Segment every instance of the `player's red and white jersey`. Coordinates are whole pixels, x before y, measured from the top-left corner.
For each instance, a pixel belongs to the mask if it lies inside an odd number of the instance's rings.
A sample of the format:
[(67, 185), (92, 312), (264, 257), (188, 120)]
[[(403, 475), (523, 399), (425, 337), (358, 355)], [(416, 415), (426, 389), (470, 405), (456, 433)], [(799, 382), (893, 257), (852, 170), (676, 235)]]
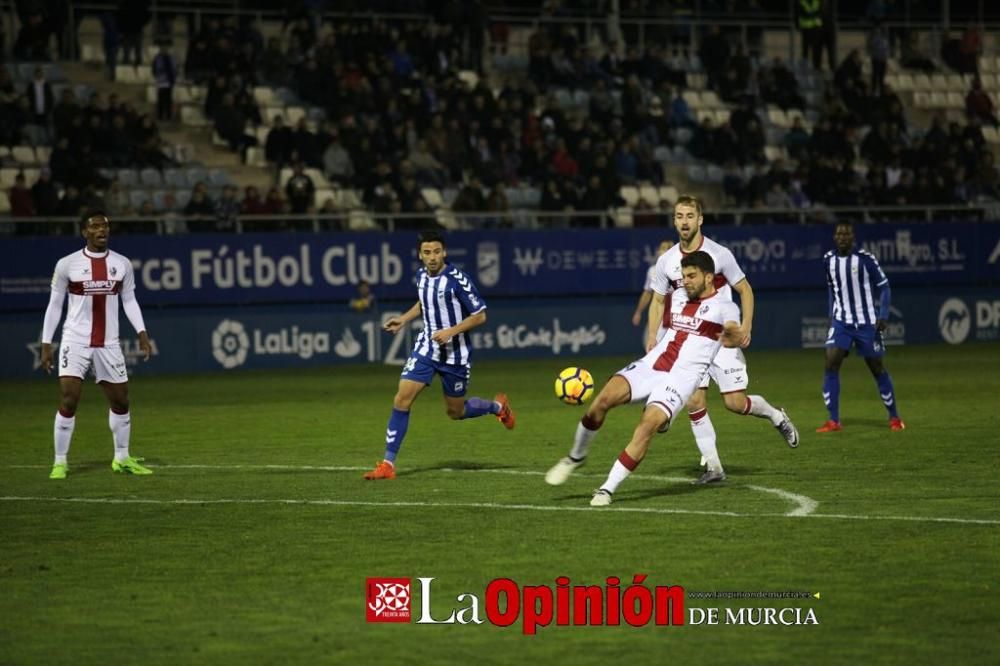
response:
[(129, 260), (122, 255), (109, 250), (102, 253), (94, 253), (85, 248), (64, 257), (57, 262), (52, 282), (52, 290), (66, 292), (68, 296), (67, 314), (62, 329), (61, 341), (94, 347), (101, 347), (117, 344), (119, 339), (119, 294), (135, 290), (135, 282), (133, 269)]
[(665, 372), (676, 371), (695, 373), (700, 376), (707, 371), (721, 347), (721, 339), (725, 322), (731, 321), (739, 323), (740, 319), (738, 306), (730, 300), (726, 300), (719, 291), (709, 298), (689, 300), (683, 288), (679, 292), (684, 292), (684, 300), (673, 298), (669, 314), (670, 322), (666, 334), (643, 359), (654, 369)]
[[(657, 293), (663, 295), (671, 294), (671, 301), (679, 300), (687, 301), (687, 295), (682, 285), (682, 275), (681, 260), (687, 253), (681, 250), (680, 244), (676, 244), (657, 259), (651, 289)], [(732, 302), (732, 285), (746, 278), (730, 250), (703, 235), (702, 244), (696, 249), (708, 253), (715, 263), (715, 286), (720, 299)], [(665, 308), (663, 325), (668, 326), (667, 312)]]

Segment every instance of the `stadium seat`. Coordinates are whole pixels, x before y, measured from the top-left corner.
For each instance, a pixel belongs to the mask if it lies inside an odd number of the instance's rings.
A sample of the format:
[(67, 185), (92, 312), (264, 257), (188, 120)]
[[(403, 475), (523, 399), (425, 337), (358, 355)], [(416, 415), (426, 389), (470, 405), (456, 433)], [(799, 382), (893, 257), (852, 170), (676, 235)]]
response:
[(314, 192), (314, 199), (313, 204), (317, 210), (321, 209), (325, 204), (327, 200), (333, 200), (336, 207), (336, 198), (334, 194), (335, 190), (325, 188), (323, 189), (316, 189)]
[(709, 90), (702, 93), (702, 105), (709, 108), (725, 108), (725, 106), (714, 91)]
[(716, 121), (715, 119), (716, 117), (714, 111), (706, 109), (701, 110), (697, 111), (696, 116), (699, 124), (703, 123), (705, 119), (708, 119), (714, 126)]
[(613, 218), (616, 227), (625, 228), (630, 228), (634, 226), (633, 214), (631, 208), (618, 208), (614, 210)]
[(767, 144), (764, 149), (765, 158), (771, 162), (788, 159), (784, 148)]
[(932, 89), (931, 78), (926, 74), (916, 74), (913, 76), (914, 84), (914, 90), (919, 91), (929, 91)]
[(178, 209), (182, 209), (187, 206), (190, 201), (192, 197), (192, 192), (188, 188), (183, 190), (178, 190), (175, 194), (176, 200), (176, 204)]
[(115, 68), (115, 82), (121, 84), (134, 84), (138, 82), (135, 69), (132, 65), (117, 65)]
[(965, 108), (965, 103), (963, 95), (961, 93), (952, 91), (945, 93), (947, 98), (947, 106), (951, 108)]
[(959, 92), (966, 90), (971, 87), (971, 80), (967, 85), (963, 78), (963, 76), (959, 74), (948, 74), (946, 82), (946, 91)]
[(666, 162), (670, 160), (671, 154), (669, 146), (663, 145), (659, 145), (654, 148), (653, 155), (654, 160), (661, 162)]
[(185, 175), (188, 187), (194, 187), (199, 182), (204, 182), (207, 186), (208, 182), (208, 173), (204, 168), (198, 167), (192, 167), (187, 169)]
[(16, 176), (20, 171), (20, 169), (14, 168), (4, 168), (0, 170), (0, 185), (5, 190), (14, 185)]
[(137, 186), (139, 182), (139, 175), (135, 170), (128, 168), (130, 169), (120, 169), (116, 172), (115, 179), (123, 186), (128, 187)]
[(298, 106), (288, 106), (285, 111), (286, 119), (286, 124), (290, 126), (294, 126), (302, 119), (306, 118), (306, 111), (304, 107)]
[(225, 169), (218, 168), (214, 168), (209, 171), (209, 180), (211, 185), (220, 187), (229, 184), (231, 181)]
[(728, 109), (716, 109), (714, 112), (716, 125), (721, 126), (726, 124), (729, 122), (731, 115), (731, 111)]
[(166, 185), (172, 187), (186, 187), (187, 183), (184, 170), (178, 169), (165, 169), (163, 172), (163, 180)]
[(266, 86), (259, 86), (254, 88), (253, 95), (255, 102), (260, 106), (266, 106), (274, 104), (277, 102), (273, 89)]
[(264, 149), (260, 147), (249, 147), (247, 150), (247, 165), (257, 167), (266, 167), (267, 165)]
[(85, 63), (104, 63), (104, 56), (103, 51), (94, 44), (86, 43), (81, 43), (81, 60)]
[(8, 198), (8, 194), (6, 190), (0, 192), (0, 214), (8, 214), (11, 212), (11, 208), (10, 203)]
[(915, 88), (915, 83), (912, 75), (908, 74), (900, 74), (898, 77), (897, 83), (894, 87), (901, 92), (912, 92)]
[(194, 101), (191, 96), (189, 86), (181, 84), (174, 87), (173, 96), (173, 101), (177, 104), (182, 104), (191, 103)]
[(634, 208), (638, 203), (640, 198), (639, 189), (634, 186), (621, 186), (619, 192), (619, 194), (629, 208)]
[(705, 167), (697, 164), (692, 164), (687, 167), (687, 175), (690, 180), (695, 183), (702, 184), (707, 182), (707, 173)]
[(435, 220), (443, 227), (448, 230), (456, 230), (461, 228), (461, 225), (454, 213), (446, 208), (439, 208), (435, 210)]
[(143, 186), (151, 188), (157, 188), (162, 186), (163, 184), (162, 176), (158, 170), (153, 168), (144, 168), (140, 173), (140, 180)]
[(11, 156), (11, 150), (9, 146), (4, 145), (0, 145), (0, 162)]
[(145, 94), (146, 102), (150, 104), (156, 104), (158, 95), (156, 87), (151, 85), (147, 85), (145, 89)]
[(713, 164), (709, 164), (707, 167), (707, 173), (706, 173), (708, 182), (716, 184), (721, 184), (725, 175), (722, 168)]
[(659, 206), (659, 194), (656, 187), (650, 184), (643, 184), (639, 186), (639, 198), (655, 208)]
[(707, 86), (707, 75), (699, 73), (687, 73), (687, 81), (690, 88), (697, 90), (704, 90)]
[(379, 228), (371, 214), (363, 210), (351, 210), (348, 215), (348, 228), (353, 231), (359, 231), (378, 230)]
[(210, 125), (201, 108), (200, 107), (192, 105), (185, 105), (181, 107), (181, 122), (186, 125), (203, 127)]
[(661, 186), (659, 189), (659, 195), (660, 201), (667, 201), (670, 205), (674, 205), (679, 197), (679, 193), (676, 187), (667, 185), (669, 186)]
[(932, 108), (945, 108), (949, 106), (946, 93), (934, 91), (929, 94), (929, 103)]
[(144, 201), (150, 199), (149, 193), (145, 190), (137, 189), (131, 189), (128, 194), (131, 207), (137, 211), (139, 210)]
[(444, 202), (440, 191), (436, 188), (421, 188), (421, 195), (427, 205), (433, 209), (439, 208), (444, 206)]
[(686, 103), (687, 103), (691, 110), (697, 110), (702, 108), (702, 97), (698, 92), (691, 90), (687, 90), (682, 93), (682, 97)]
[(767, 112), (768, 121), (777, 127), (786, 128), (792, 127), (784, 110), (778, 107), (768, 105)]
[(473, 70), (460, 70), (456, 76), (471, 90), (477, 86), (479, 81), (479, 76), (477, 72)]
[(16, 162), (20, 164), (36, 164), (36, 157), (34, 149), (30, 146), (22, 145), (12, 147), (11, 155)]
[(930, 99), (930, 94), (926, 92), (917, 91), (919, 92), (914, 92), (913, 98), (914, 100), (914, 104), (916, 108), (928, 108), (931, 106)]
[(988, 125), (984, 125), (981, 130), (986, 141), (991, 144), (995, 144), (1000, 143), (1000, 134), (995, 127)]

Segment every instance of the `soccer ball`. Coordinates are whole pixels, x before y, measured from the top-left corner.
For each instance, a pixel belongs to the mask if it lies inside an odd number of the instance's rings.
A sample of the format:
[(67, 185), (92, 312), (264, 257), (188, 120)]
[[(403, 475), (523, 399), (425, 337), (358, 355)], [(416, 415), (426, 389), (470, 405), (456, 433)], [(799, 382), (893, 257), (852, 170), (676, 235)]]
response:
[(569, 367), (560, 372), (556, 379), (554, 388), (556, 396), (566, 404), (580, 405), (588, 401), (594, 393), (594, 381), (591, 374), (586, 369), (577, 367)]

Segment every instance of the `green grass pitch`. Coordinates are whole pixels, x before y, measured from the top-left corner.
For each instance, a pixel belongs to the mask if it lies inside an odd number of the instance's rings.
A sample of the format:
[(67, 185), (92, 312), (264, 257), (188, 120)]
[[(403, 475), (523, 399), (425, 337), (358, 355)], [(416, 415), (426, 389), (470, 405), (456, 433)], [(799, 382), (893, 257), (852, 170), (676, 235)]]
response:
[[(714, 392), (709, 403), (729, 481), (719, 487), (694, 487), (699, 456), (685, 418), (655, 441), (650, 454), (607, 510), (590, 510), (588, 500), (631, 434), (639, 411), (628, 407), (612, 412), (580, 474), (558, 489), (545, 485), (540, 474), (566, 452), (582, 409), (561, 405), (552, 394), (553, 378), (565, 365), (590, 368), (599, 384), (628, 358), (586, 358), (476, 364), (470, 396), (509, 392), (519, 423), (511, 433), (490, 417), (460, 423), (447, 420), (437, 382), (417, 400), (394, 482), (364, 482), (360, 474), (379, 459), (398, 367), (367, 367), (161, 378), (133, 374), (133, 450), (156, 469), (151, 477), (113, 476), (104, 396), (90, 383), (84, 388), (66, 482), (50, 481), (52, 415), (57, 405), (56, 381), (0, 384), (0, 664), (725, 663), (811, 663), (1000, 663), (1000, 518), (997, 435), (1000, 425), (1000, 348), (995, 345), (893, 348), (887, 358), (907, 431), (891, 433), (874, 383), (859, 358), (848, 358), (842, 374), (842, 434), (814, 435), (826, 415), (820, 396), (823, 351), (749, 352), (752, 391), (787, 409), (803, 433), (801, 447), (790, 451), (767, 421), (727, 414)], [(365, 623), (365, 577), (434, 577), (434, 615), (447, 616), (460, 593), (482, 594), (490, 580), (508, 576), (522, 585), (549, 584), (564, 574), (575, 584), (602, 584), (609, 575), (631, 581), (633, 574), (648, 574), (647, 583), (703, 591), (819, 591), (819, 600), (686, 599), (686, 607), (812, 607), (819, 626), (690, 625), (674, 627), (544, 627), (531, 637), (512, 627)]]

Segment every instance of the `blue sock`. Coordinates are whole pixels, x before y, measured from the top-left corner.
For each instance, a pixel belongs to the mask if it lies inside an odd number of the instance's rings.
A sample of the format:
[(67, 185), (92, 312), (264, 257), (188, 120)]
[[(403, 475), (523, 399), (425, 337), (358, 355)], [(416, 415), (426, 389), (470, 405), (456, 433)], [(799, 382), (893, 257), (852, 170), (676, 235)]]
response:
[(824, 375), (823, 390), (823, 398), (830, 415), (831, 420), (839, 422), (839, 398), (840, 388), (839, 373), (834, 371), (826, 371)]
[(888, 371), (883, 371), (880, 375), (875, 378), (879, 389), (880, 396), (888, 412), (890, 418), (898, 418), (893, 384)]
[(387, 427), (386, 436), (386, 441), (385, 460), (394, 463), (397, 454), (400, 448), (408, 427), (409, 411), (403, 411), (393, 408)]
[(497, 404), (491, 400), (486, 400), (476, 397), (471, 397), (465, 401), (465, 410), (462, 419), (474, 418), (489, 414), (498, 414)]

